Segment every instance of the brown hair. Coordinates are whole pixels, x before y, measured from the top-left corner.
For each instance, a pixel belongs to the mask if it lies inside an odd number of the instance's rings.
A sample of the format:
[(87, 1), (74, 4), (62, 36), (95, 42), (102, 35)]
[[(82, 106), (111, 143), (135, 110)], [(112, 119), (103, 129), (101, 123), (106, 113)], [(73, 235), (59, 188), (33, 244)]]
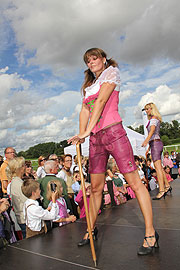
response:
[(41, 166), (41, 162), (46, 158), (44, 156), (40, 156), (38, 159), (38, 163), (39, 167)]
[(63, 156), (63, 162), (64, 162), (66, 157), (70, 157), (72, 160), (72, 155), (71, 154), (67, 154)]
[[(98, 48), (91, 48), (86, 51), (83, 57), (85, 63), (87, 64), (88, 62), (88, 58), (93, 55), (94, 56), (96, 56), (98, 58), (106, 58), (106, 67), (104, 68), (108, 68), (110, 66), (117, 67), (118, 65), (116, 61), (111, 58), (109, 59), (107, 59), (107, 55), (102, 49)], [(85, 88), (86, 88), (92, 84), (95, 78), (94, 74), (91, 72), (89, 68), (88, 69), (84, 71), (85, 77), (84, 82), (81, 89), (84, 96), (85, 96)]]
[(30, 198), (32, 196), (32, 192), (37, 192), (35, 191), (39, 188), (40, 184), (36, 181), (33, 179), (28, 179), (24, 180), (24, 181), (21, 187), (22, 193), (28, 198)]
[(28, 167), (32, 167), (32, 164), (30, 160), (26, 160), (25, 162), (25, 166)]

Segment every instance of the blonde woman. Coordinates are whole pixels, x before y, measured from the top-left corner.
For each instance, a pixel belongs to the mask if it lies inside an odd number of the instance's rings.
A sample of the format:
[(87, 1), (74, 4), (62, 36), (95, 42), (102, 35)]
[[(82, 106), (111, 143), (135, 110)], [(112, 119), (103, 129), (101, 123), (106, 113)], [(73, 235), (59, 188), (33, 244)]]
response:
[(155, 198), (152, 199), (155, 200), (160, 200), (161, 198), (165, 198), (166, 194), (169, 192), (171, 192), (172, 188), (169, 184), (165, 175), (162, 165), (161, 160), (161, 156), (163, 149), (163, 144), (160, 138), (160, 126), (162, 119), (161, 115), (158, 110), (155, 104), (153, 103), (147, 103), (144, 108), (147, 114), (149, 121), (146, 127), (148, 131), (148, 135), (142, 145), (144, 147), (146, 147), (149, 142), (149, 147), (148, 152), (151, 148), (151, 154), (155, 169), (157, 173), (157, 175), (159, 186), (159, 192)]
[(7, 177), (10, 184), (10, 195), (12, 202), (12, 206), (13, 206), (17, 221), (22, 230), (23, 238), (25, 238), (26, 234), (26, 226), (23, 212), (23, 208), (24, 204), (27, 199), (22, 192), (21, 187), (23, 183), (22, 177), (23, 177), (25, 170), (25, 159), (22, 157), (15, 157), (15, 158), (9, 161), (6, 170)]

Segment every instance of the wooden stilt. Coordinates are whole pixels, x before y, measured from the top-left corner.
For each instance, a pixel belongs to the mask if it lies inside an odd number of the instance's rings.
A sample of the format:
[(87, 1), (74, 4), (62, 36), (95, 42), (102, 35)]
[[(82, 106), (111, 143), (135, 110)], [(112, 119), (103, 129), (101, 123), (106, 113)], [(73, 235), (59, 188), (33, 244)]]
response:
[(82, 169), (81, 158), (80, 145), (78, 142), (76, 145), (77, 156), (79, 169), (81, 181), (83, 196), (84, 203), (85, 207), (86, 218), (88, 231), (89, 233), (90, 243), (92, 255), (92, 257), (96, 268), (97, 262), (96, 255), (95, 251), (93, 238), (92, 234), (92, 230), (90, 222), (88, 206), (87, 201), (85, 185), (85, 183)]

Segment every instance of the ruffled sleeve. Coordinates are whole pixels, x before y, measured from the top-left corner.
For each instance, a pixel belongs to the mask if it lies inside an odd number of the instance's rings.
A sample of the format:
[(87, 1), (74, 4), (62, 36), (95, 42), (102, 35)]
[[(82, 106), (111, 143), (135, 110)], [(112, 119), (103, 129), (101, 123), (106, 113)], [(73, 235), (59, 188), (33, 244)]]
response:
[(157, 125), (159, 121), (158, 119), (152, 118), (154, 119), (150, 119), (150, 126), (153, 126), (151, 125), (157, 126)]
[(120, 72), (118, 68), (116, 67), (111, 66), (109, 67), (103, 71), (103, 72), (100, 76), (98, 80), (101, 84), (105, 83), (106, 82), (111, 83), (115, 83), (118, 87), (120, 84)]

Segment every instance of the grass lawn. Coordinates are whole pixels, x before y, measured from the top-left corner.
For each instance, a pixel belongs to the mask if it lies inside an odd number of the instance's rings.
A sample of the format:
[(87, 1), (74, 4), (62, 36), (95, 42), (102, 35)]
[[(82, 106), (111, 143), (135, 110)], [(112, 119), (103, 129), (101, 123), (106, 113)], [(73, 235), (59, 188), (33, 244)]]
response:
[(27, 159), (25, 160), (30, 160), (32, 164), (33, 170), (37, 171), (38, 165), (38, 159)]
[(175, 144), (177, 145), (170, 145), (164, 146), (163, 152), (168, 151), (170, 155), (172, 150), (173, 151), (180, 152), (180, 144)]

